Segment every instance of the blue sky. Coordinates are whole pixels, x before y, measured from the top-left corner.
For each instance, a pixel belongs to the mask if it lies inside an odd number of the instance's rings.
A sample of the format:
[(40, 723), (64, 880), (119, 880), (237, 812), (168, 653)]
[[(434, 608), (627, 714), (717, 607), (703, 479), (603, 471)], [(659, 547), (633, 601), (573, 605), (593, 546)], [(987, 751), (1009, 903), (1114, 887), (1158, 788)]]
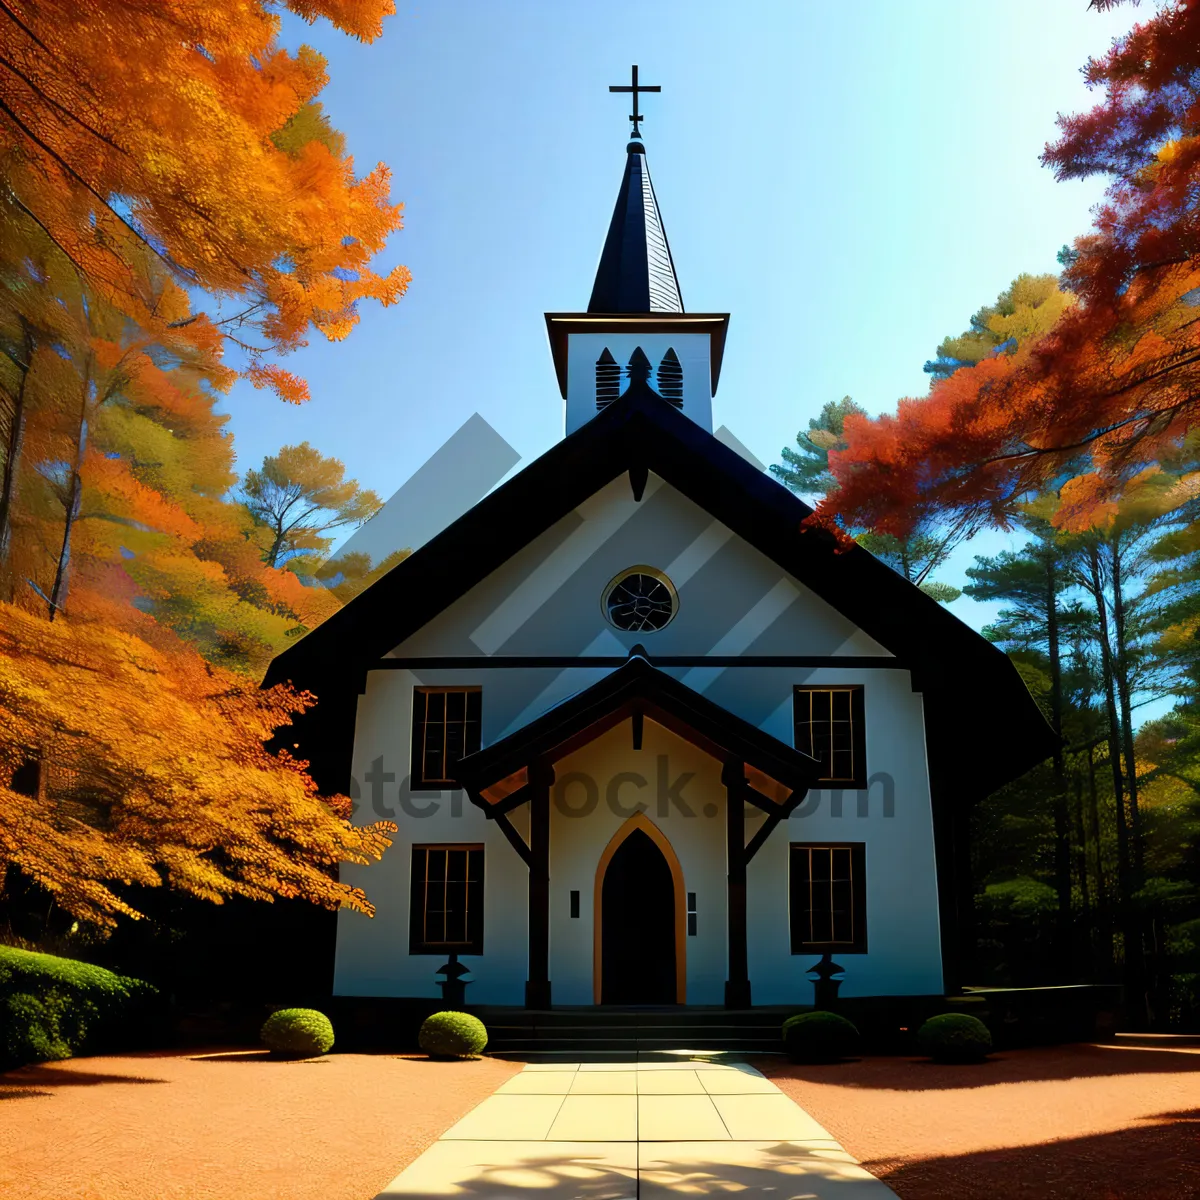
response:
[[(474, 411), (479, 411), (529, 462), (562, 436), (562, 408), (546, 343), (543, 312), (585, 309), (624, 162), (629, 97), (608, 94), (608, 84), (627, 82), (631, 62), (664, 91), (643, 101), (649, 162), (688, 310), (733, 314), (715, 415), (768, 463), (825, 402), (849, 394), (873, 413), (927, 389), (922, 363), (1018, 273), (1054, 271), (1059, 247), (1087, 228), (1100, 183), (1057, 183), (1037, 161), (1058, 114), (1090, 103), (1078, 69), (1128, 27), (1137, 10), (1091, 13), (1085, 0), (1011, 0), (1000, 8), (977, 0), (867, 0), (854, 4), (753, 0), (438, 0), (416, 5), (404, 1), (374, 46), (287, 18), (285, 41), (313, 45), (328, 57), (331, 81), (322, 98), (362, 172), (382, 160), (390, 165), (407, 218), (383, 262), (405, 262), (415, 277), (407, 298), (389, 310), (366, 305), (360, 327), (341, 345), (316, 341), (286, 362), (309, 380), (314, 399), (299, 410), (243, 385), (227, 401), (242, 471), (285, 444), (308, 440), (386, 498)], [(942, 577), (956, 583), (975, 553), (993, 553), (1005, 539), (987, 534), (964, 548)], [(979, 627), (993, 610), (963, 598), (952, 610)]]

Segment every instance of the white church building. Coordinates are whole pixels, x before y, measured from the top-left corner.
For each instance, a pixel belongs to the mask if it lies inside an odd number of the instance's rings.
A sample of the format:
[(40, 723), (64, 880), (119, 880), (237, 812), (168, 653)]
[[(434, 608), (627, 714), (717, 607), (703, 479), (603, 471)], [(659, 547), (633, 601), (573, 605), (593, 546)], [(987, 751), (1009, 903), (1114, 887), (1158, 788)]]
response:
[(394, 819), (400, 827), (380, 864), (342, 867), (342, 879), (367, 890), (377, 915), (338, 914), (333, 990), (340, 996), (434, 998), (451, 954), (469, 970), (474, 1005), (803, 1005), (813, 994), (806, 972), (827, 952), (845, 969), (842, 996), (938, 996), (958, 988), (970, 931), (969, 822), (973, 804), (1049, 755), (1052, 734), (1011, 663), (997, 648), (864, 549), (840, 550), (828, 534), (800, 528), (810, 508), (712, 431), (729, 314), (686, 312), (636, 124), (587, 311), (547, 313), (550, 352), (564, 404), (564, 438), (430, 537), (393, 570), (273, 662), (266, 683), (288, 680), (319, 698), (292, 736), (323, 792), (355, 795), (359, 820)]

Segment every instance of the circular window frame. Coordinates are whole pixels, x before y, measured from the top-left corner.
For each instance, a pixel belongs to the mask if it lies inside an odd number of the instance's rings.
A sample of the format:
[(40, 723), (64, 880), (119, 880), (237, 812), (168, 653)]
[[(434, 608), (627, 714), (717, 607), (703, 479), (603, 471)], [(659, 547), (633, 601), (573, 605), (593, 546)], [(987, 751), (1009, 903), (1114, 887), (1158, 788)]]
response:
[[(672, 623), (678, 614), (680, 605), (678, 591), (669, 577), (662, 570), (643, 564), (625, 568), (612, 578), (603, 589), (600, 598), (600, 609), (605, 622), (612, 628), (622, 633), (647, 635), (660, 632)], [(623, 628), (612, 620), (609, 611), (609, 599), (614, 589), (625, 580), (636, 575), (643, 575), (654, 579), (665, 587), (671, 599), (671, 613), (659, 628), (635, 630)]]

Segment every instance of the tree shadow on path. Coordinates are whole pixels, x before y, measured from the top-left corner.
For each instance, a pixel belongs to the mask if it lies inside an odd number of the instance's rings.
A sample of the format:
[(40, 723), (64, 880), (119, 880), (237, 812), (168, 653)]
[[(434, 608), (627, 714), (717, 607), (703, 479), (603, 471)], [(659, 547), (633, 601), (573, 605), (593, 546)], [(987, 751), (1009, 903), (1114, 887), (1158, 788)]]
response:
[(1142, 1123), (1115, 1132), (909, 1162), (869, 1161), (863, 1164), (897, 1192), (902, 1200), (994, 1200), (998, 1197), (1044, 1200), (1190, 1200), (1200, 1196), (1200, 1108), (1191, 1111), (1162, 1113)]

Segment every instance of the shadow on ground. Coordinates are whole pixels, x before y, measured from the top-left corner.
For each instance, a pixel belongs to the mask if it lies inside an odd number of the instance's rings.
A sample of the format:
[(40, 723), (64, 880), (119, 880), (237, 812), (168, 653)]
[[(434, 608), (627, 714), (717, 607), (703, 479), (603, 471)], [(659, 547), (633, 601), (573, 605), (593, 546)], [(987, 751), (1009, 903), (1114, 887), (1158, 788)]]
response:
[[(832, 1064), (789, 1064), (776, 1059), (754, 1059), (754, 1064), (770, 1078), (793, 1078), (815, 1083), (893, 1091), (913, 1091), (984, 1087), (998, 1084), (1125, 1076), (1136, 1074), (1173, 1074), (1200, 1070), (1200, 1050), (1147, 1049), (1085, 1044), (1040, 1049), (1036, 1055), (999, 1052), (981, 1064), (938, 1064), (925, 1059), (871, 1058)], [(903, 1082), (897, 1083), (897, 1065), (904, 1065)]]
[(998, 1197), (1035, 1197), (1039, 1200), (1185, 1200), (1200, 1197), (1200, 1108), (1191, 1111), (1162, 1113), (1148, 1121), (1119, 1131), (1028, 1146), (983, 1151), (901, 1164), (877, 1161), (863, 1163), (906, 1200), (994, 1200)]
[(109, 1084), (166, 1084), (169, 1080), (128, 1075), (92, 1072), (81, 1069), (66, 1069), (46, 1064), (26, 1067), (0, 1075), (0, 1096), (28, 1095), (32, 1093), (46, 1095), (54, 1094), (49, 1089), (64, 1087), (79, 1087)]

